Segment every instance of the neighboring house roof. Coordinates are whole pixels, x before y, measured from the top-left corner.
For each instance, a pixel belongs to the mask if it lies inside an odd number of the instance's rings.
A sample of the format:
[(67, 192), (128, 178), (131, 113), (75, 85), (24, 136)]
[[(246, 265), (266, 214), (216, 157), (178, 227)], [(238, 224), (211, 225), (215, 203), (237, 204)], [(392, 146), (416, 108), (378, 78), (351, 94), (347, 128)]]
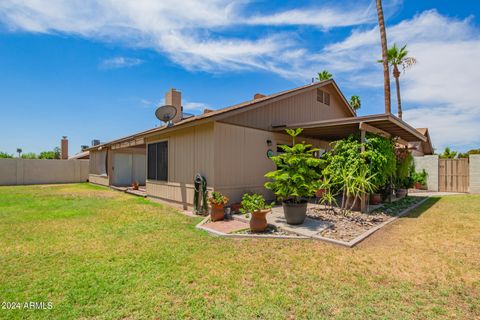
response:
[(92, 147), (86, 150), (91, 150), (101, 148), (113, 144), (119, 143), (155, 133), (166, 130), (172, 130), (180, 127), (201, 124), (208, 121), (219, 120), (238, 113), (245, 112), (270, 103), (279, 100), (316, 88), (331, 84), (338, 93), (344, 103), (345, 108), (352, 116), (356, 116), (355, 112), (351, 107), (343, 94), (333, 79), (329, 79), (321, 82), (317, 82), (292, 89), (265, 96), (260, 98), (251, 100), (238, 104), (232, 106), (191, 117), (182, 120), (169, 127), (165, 126), (154, 128), (131, 135)]
[(68, 159), (70, 160), (71, 159), (89, 159), (89, 156), (90, 152), (88, 151), (85, 151), (81, 152), (69, 157)]
[(429, 133), (428, 128), (417, 128), (415, 129), (428, 139), (427, 140), (422, 142), (422, 146), (424, 154), (433, 154), (434, 150)]

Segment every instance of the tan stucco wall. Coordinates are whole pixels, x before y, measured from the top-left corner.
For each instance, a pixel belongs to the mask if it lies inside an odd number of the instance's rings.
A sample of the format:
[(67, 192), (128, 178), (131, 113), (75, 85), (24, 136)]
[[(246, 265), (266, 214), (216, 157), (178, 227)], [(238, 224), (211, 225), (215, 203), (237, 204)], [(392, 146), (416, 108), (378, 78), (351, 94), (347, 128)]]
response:
[(27, 159), (0, 159), (0, 185), (24, 185), (39, 184), (66, 183), (87, 182), (89, 171), (89, 160), (49, 160)]
[[(215, 179), (214, 190), (222, 192), (230, 198), (231, 202), (239, 202), (244, 193), (254, 192), (262, 194), (268, 199), (274, 199), (273, 194), (263, 186), (267, 179), (263, 176), (270, 171), (275, 170), (275, 166), (272, 161), (267, 156), (268, 149), (272, 149), (276, 154), (277, 144), (291, 144), (291, 139), (288, 135), (281, 133), (277, 133), (217, 122), (215, 125)], [(305, 141), (323, 149), (328, 149), (328, 143), (320, 140), (297, 138), (297, 141)], [(267, 146), (267, 140), (272, 140), (272, 146)]]
[(192, 204), (194, 191), (193, 184), (196, 173), (199, 173), (206, 177), (208, 187), (211, 188), (214, 183), (214, 156), (213, 137), (214, 127), (213, 123), (203, 125), (179, 130), (164, 134), (151, 137), (146, 140), (147, 144), (152, 143), (157, 141), (168, 140), (168, 156), (169, 160), (168, 173), (168, 182), (147, 180), (146, 187), (148, 196), (184, 203)]
[(330, 105), (326, 105), (317, 101), (317, 92), (315, 87), (308, 91), (279, 101), (273, 102), (265, 106), (259, 107), (253, 110), (241, 113), (227, 118), (221, 121), (229, 123), (266, 130), (271, 130), (272, 125), (279, 125), (300, 123), (348, 117), (353, 116), (346, 109), (344, 103), (332, 85), (320, 88), (331, 94)]
[(469, 192), (472, 193), (476, 194), (480, 194), (480, 155), (470, 155), (469, 160)]
[(438, 155), (424, 155), (426, 156), (414, 157), (415, 170), (418, 171), (425, 169), (428, 174), (427, 182), (427, 186), (428, 190), (435, 191), (439, 191), (439, 160)]

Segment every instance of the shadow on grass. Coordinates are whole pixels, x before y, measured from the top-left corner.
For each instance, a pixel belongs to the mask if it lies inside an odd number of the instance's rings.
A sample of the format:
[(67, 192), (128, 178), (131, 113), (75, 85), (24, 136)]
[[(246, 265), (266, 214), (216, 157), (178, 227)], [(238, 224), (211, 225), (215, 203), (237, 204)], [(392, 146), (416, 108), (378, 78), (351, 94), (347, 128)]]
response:
[(441, 198), (442, 197), (429, 197), (426, 201), (416, 208), (412, 210), (406, 215), (405, 214), (404, 218), (417, 218), (419, 217), (425, 212), (438, 202)]

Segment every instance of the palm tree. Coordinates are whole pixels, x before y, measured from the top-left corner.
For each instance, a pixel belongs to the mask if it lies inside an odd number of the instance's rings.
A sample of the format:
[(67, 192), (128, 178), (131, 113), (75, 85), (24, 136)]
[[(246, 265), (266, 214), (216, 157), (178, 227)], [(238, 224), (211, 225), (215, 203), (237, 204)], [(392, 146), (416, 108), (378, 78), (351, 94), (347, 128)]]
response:
[(407, 68), (412, 66), (416, 63), (416, 59), (412, 57), (408, 57), (408, 52), (405, 45), (399, 50), (395, 43), (388, 51), (387, 54), (388, 63), (393, 67), (393, 75), (395, 79), (396, 83), (396, 89), (398, 105), (398, 116), (401, 120), (402, 116), (402, 112), (400, 91), (400, 87), (399, 80), (400, 72), (398, 66), (402, 66), (403, 72)]
[(389, 73), (389, 67), (387, 59), (388, 57), (387, 51), (388, 51), (386, 32), (383, 14), (382, 4), (381, 0), (376, 0), (376, 5), (381, 39), (382, 53), (382, 58), (384, 73), (384, 85), (385, 107), (385, 113), (390, 114), (391, 112), (390, 84)]
[(322, 81), (331, 79), (333, 77), (332, 74), (331, 74), (326, 70), (321, 71), (323, 72), (319, 72), (317, 78), (315, 78), (319, 81)]
[(18, 154), (19, 159), (21, 156), (21, 154), (23, 150), (21, 148), (17, 148), (17, 150), (16, 150)]
[(355, 95), (354, 95), (352, 96), (351, 97), (349, 103), (352, 108), (356, 111), (356, 110), (360, 109), (361, 105), (361, 101), (359, 96)]

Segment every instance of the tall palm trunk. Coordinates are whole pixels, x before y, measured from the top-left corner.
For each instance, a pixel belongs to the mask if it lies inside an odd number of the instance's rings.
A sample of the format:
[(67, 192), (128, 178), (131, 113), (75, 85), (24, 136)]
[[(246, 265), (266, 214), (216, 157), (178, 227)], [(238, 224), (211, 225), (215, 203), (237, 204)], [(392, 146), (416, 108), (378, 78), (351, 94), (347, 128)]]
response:
[(391, 112), (390, 82), (389, 73), (388, 57), (387, 52), (388, 50), (386, 33), (383, 13), (382, 4), (381, 0), (376, 0), (377, 13), (381, 39), (382, 51), (382, 60), (384, 71), (384, 84), (385, 106), (385, 113), (390, 114)]
[(400, 72), (397, 65), (394, 65), (393, 68), (393, 73), (396, 83), (396, 90), (398, 105), (398, 116), (401, 120), (402, 118), (402, 109), (401, 104), (400, 85), (399, 80)]

